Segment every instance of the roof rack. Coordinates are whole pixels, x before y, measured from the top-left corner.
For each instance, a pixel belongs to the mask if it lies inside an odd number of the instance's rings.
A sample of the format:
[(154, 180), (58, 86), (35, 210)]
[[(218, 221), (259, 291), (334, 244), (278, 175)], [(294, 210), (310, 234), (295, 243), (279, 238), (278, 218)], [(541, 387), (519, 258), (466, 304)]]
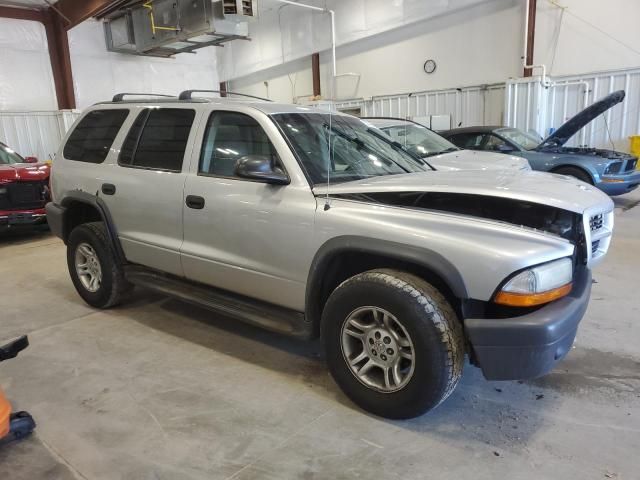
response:
[(272, 102), (272, 100), (266, 98), (245, 94), (228, 91), (212, 90), (187, 90), (182, 92), (178, 95), (179, 100), (191, 100), (193, 93), (199, 92), (202, 93), (216, 93), (229, 95), (233, 95), (251, 98), (265, 101)]
[(158, 97), (165, 97), (176, 98), (172, 95), (161, 94), (145, 93), (119, 93), (113, 96), (112, 101), (115, 102), (120, 102), (124, 101), (124, 97), (127, 96), (135, 96)]

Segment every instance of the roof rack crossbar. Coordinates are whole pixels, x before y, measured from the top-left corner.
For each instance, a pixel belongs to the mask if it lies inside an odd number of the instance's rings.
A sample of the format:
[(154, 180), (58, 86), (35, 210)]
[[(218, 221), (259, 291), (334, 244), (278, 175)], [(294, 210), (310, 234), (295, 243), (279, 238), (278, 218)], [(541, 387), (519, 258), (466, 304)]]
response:
[(165, 97), (176, 98), (172, 95), (161, 94), (145, 93), (130, 93), (124, 92), (126, 93), (119, 93), (115, 95), (114, 96), (112, 100), (114, 102), (121, 102), (123, 101), (125, 96), (135, 96), (158, 97)]
[(199, 90), (188, 90), (184, 91), (179, 94), (179, 100), (188, 100), (192, 98), (193, 93), (199, 92), (202, 93), (216, 93), (229, 95), (233, 95), (245, 97), (252, 98), (265, 101), (272, 102), (272, 100), (266, 98), (245, 94), (228, 91), (212, 90)]

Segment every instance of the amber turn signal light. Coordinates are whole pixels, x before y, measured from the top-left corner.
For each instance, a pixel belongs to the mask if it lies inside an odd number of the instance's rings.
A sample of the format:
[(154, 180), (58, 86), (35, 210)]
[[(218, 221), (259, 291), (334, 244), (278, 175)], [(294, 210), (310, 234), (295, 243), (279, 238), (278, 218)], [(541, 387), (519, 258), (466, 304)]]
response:
[(530, 293), (526, 294), (520, 293), (514, 293), (501, 291), (496, 294), (494, 301), (496, 303), (502, 305), (518, 307), (530, 307), (545, 304), (568, 295), (572, 289), (572, 283), (569, 283), (562, 286), (545, 292), (537, 293)]

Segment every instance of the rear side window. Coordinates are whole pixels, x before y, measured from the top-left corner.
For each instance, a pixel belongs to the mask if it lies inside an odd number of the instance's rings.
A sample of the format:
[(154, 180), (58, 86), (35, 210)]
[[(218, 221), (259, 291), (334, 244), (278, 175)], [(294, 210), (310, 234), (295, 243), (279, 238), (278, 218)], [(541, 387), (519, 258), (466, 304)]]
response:
[(120, 165), (133, 167), (177, 172), (181, 172), (188, 139), (195, 115), (195, 111), (190, 109), (162, 108), (164, 109), (147, 109), (142, 111), (135, 120), (123, 144), (119, 160)]
[(79, 123), (69, 137), (62, 153), (66, 159), (90, 163), (102, 163), (105, 159), (117, 135), (129, 112), (127, 109), (111, 109), (107, 110), (97, 110), (89, 112)]

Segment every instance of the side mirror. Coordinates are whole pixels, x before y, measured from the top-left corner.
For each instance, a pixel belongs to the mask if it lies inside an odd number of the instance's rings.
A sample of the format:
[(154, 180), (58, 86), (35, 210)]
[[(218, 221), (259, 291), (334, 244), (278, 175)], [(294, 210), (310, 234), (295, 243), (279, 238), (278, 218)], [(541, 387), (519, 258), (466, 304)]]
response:
[(497, 151), (501, 153), (510, 153), (516, 150), (510, 145), (506, 144), (496, 145), (495, 151)]
[(238, 177), (260, 181), (271, 184), (280, 185), (285, 185), (290, 183), (288, 176), (279, 167), (274, 166), (273, 157), (266, 155), (247, 155), (242, 157), (236, 162), (235, 173)]
[(38, 163), (39, 161), (37, 157), (31, 156), (27, 156), (29, 157), (25, 157), (24, 159), (26, 163)]

